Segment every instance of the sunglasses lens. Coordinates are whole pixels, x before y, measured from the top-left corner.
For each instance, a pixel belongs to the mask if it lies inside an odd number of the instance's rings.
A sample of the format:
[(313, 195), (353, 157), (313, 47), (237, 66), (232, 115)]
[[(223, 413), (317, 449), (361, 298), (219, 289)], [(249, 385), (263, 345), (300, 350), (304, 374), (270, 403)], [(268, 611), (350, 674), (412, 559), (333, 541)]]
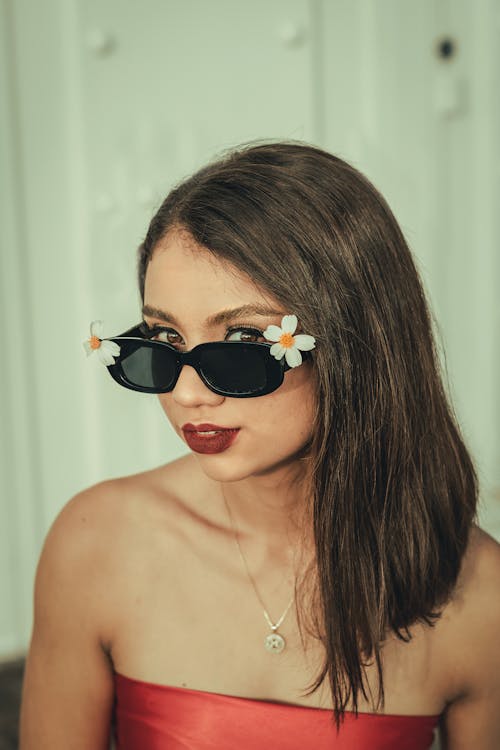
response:
[(278, 363), (270, 356), (268, 348), (261, 348), (251, 345), (225, 343), (219, 347), (208, 348), (201, 354), (200, 363), (203, 374), (209, 384), (229, 395), (241, 396), (267, 393), (279, 384), (280, 380), (279, 375), (280, 369)]
[[(249, 397), (267, 394), (276, 389), (283, 381), (283, 365), (269, 354), (269, 347), (237, 342), (222, 342), (202, 346), (198, 349), (199, 371), (208, 387), (220, 394), (237, 397)], [(124, 386), (141, 391), (153, 393), (164, 393), (173, 390), (179, 371), (176, 352), (154, 342), (135, 339), (116, 338), (116, 342), (120, 344), (120, 355), (115, 364), (108, 368), (115, 379)]]
[(156, 347), (141, 344), (137, 346), (129, 346), (122, 354), (120, 361), (122, 371), (125, 378), (131, 385), (149, 389), (153, 391), (168, 391), (175, 378), (176, 371), (175, 358), (168, 350), (160, 350)]

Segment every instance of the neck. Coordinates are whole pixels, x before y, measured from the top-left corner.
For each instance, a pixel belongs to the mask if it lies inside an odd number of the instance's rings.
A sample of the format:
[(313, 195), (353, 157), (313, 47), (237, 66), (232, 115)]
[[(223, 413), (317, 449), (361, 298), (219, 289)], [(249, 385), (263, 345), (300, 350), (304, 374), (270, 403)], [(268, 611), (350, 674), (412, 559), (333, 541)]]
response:
[(263, 557), (276, 557), (291, 563), (292, 559), (296, 560), (298, 551), (304, 552), (313, 548), (312, 530), (308, 518), (309, 497), (303, 467), (288, 466), (266, 475), (253, 475), (242, 480), (233, 482), (218, 482), (222, 505), (227, 504), (222, 511), (226, 516), (229, 509), (228, 527), (232, 519), (239, 538), (247, 546), (259, 548)]

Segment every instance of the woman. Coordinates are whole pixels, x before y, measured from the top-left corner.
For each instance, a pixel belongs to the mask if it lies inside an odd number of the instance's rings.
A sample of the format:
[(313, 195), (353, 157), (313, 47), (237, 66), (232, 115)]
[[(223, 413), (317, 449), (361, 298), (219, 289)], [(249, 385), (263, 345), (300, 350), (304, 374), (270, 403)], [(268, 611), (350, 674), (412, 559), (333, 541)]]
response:
[(20, 749), (88, 750), (107, 747), (111, 720), (119, 750), (171, 748), (397, 748), (401, 750), (428, 748), (439, 724), (445, 748), (493, 750), (500, 743), (499, 703), (500, 545), (476, 525), (477, 478), (441, 383), (428, 308), (412, 257), (389, 207), (371, 184), (347, 163), (315, 147), (293, 142), (256, 144), (235, 150), (175, 187), (155, 215), (139, 252), (139, 283), (144, 306), (141, 324), (112, 339), (103, 339), (95, 324), (86, 348), (101, 358), (118, 384), (156, 394), (170, 423), (192, 452), (152, 471), (100, 483), (74, 497), (59, 514), (47, 537), (36, 574), (34, 625), (23, 690)]

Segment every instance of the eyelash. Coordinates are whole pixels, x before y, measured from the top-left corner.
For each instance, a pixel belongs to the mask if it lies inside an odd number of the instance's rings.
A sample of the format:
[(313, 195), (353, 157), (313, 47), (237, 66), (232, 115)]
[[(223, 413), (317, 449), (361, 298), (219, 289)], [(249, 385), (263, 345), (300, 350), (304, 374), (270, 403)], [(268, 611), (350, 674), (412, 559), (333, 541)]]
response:
[[(174, 329), (157, 325), (151, 327), (145, 322), (143, 322), (142, 329), (146, 334), (148, 338), (152, 338), (156, 334), (162, 332), (169, 333), (173, 333), (179, 336), (179, 334)], [(231, 326), (226, 331), (226, 335), (235, 331), (241, 331), (252, 335), (256, 335), (259, 337), (263, 337), (263, 331), (251, 326), (240, 325), (238, 326)], [(170, 342), (164, 342), (169, 343), (173, 346), (176, 346)]]

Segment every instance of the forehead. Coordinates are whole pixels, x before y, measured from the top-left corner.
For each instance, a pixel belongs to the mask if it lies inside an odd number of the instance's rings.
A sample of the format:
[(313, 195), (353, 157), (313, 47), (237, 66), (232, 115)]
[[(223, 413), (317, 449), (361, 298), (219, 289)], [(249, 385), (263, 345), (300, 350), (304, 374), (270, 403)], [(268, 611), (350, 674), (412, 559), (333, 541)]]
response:
[(155, 249), (146, 271), (144, 297), (144, 304), (150, 308), (165, 309), (171, 312), (180, 320), (204, 319), (223, 308), (241, 306), (247, 304), (260, 304), (279, 313), (284, 312), (281, 305), (266, 292), (258, 287), (251, 278), (227, 262), (216, 257), (205, 248), (196, 244), (188, 234), (177, 231), (168, 234)]

